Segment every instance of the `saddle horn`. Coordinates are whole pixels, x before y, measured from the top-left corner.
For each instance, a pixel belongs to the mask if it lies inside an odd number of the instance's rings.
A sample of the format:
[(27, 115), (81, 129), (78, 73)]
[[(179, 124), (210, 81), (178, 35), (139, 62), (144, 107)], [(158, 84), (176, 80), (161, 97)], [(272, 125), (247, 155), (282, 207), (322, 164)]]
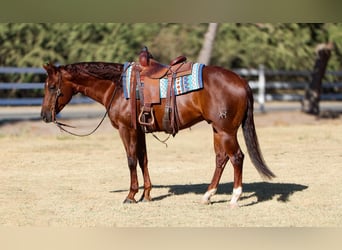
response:
[(144, 46), (139, 55), (139, 62), (141, 66), (145, 67), (149, 65), (150, 63), (150, 59), (153, 59), (153, 57), (151, 53), (149, 52), (147, 47), (145, 46)]

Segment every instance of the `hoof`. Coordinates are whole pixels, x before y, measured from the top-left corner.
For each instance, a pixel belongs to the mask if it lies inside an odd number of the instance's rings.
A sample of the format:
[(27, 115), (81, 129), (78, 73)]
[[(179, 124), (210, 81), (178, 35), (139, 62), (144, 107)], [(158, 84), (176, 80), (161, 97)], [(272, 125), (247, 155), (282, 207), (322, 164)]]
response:
[(150, 197), (146, 198), (143, 194), (139, 200), (139, 202), (151, 202), (152, 200)]
[(230, 209), (236, 209), (240, 208), (239, 204), (237, 203), (230, 203), (229, 205)]
[(124, 204), (133, 204), (137, 203), (134, 199), (130, 199), (126, 198), (123, 203)]
[(207, 205), (211, 204), (210, 198), (216, 193), (217, 189), (213, 189), (209, 190), (206, 192), (202, 198), (201, 203), (203, 204), (207, 204)]
[(200, 202), (200, 204), (206, 205), (210, 205), (211, 203), (211, 201), (210, 200), (202, 199)]
[(139, 201), (139, 202), (148, 203), (152, 201), (152, 199), (141, 198)]

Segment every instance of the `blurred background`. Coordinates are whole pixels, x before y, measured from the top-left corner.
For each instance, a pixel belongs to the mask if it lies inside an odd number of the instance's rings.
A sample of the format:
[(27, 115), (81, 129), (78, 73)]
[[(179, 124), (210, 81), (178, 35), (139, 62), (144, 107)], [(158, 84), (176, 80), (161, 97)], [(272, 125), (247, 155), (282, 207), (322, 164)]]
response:
[[(166, 64), (172, 59), (180, 55), (185, 55), (189, 61), (198, 61), (231, 69), (248, 79), (250, 84), (254, 91), (261, 111), (267, 110), (267, 102), (279, 101), (284, 104), (276, 107), (300, 109), (308, 89), (313, 82), (313, 75), (317, 62), (318, 48), (329, 44), (329, 55), (323, 68), (324, 73), (321, 77), (323, 84), (319, 83), (320, 97), (319, 101), (328, 101), (327, 105), (336, 111), (340, 109), (339, 102), (342, 98), (342, 66), (342, 23), (195, 23), (191, 24), (171, 23), (12, 23), (1, 23), (0, 28), (0, 107), (19, 106), (36, 106), (41, 104), (45, 74), (42, 65), (49, 62), (59, 65), (85, 61), (104, 61), (122, 63), (129, 61), (136, 61), (139, 52), (143, 46), (147, 46), (155, 58), (161, 62)], [(73, 103), (92, 103), (88, 98), (74, 98)]]
[[(45, 62), (51, 62), (66, 64), (81, 61), (107, 61), (122, 62), (134, 60), (143, 45), (148, 46), (155, 57), (162, 62), (166, 62), (180, 54), (185, 54), (189, 60), (196, 60), (202, 47), (209, 24), (138, 23), (134, 24), (114, 23), (45, 23), (41, 24), (33, 23), (1, 23), (0, 28), (0, 66), (39, 67)], [(340, 51), (342, 47), (342, 24), (328, 23), (254, 23), (250, 24), (226, 23), (219, 23), (213, 36), (214, 42), (210, 63), (229, 68), (254, 68), (263, 63), (267, 69), (298, 70), (312, 70), (315, 48), (319, 44), (332, 41), (336, 44), (335, 51), (329, 62), (328, 70), (340, 70), (342, 57)]]

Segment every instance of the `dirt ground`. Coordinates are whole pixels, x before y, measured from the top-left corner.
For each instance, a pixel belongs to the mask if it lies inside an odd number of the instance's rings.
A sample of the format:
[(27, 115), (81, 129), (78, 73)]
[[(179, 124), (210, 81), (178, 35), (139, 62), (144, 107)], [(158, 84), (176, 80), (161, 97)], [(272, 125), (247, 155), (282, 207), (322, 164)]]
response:
[[(152, 194), (153, 202), (128, 205), (122, 203), (128, 192), (129, 182), (129, 174), (124, 150), (117, 131), (106, 121), (94, 135), (84, 138), (76, 138), (61, 132), (52, 124), (46, 124), (41, 121), (27, 121), (12, 123), (3, 123), (0, 127), (0, 226), (71, 227), (272, 227), (338, 227), (342, 226), (342, 173), (341, 169), (342, 155), (342, 118), (334, 119), (317, 119), (297, 111), (273, 111), (265, 114), (255, 113), (257, 133), (264, 157), (269, 166), (277, 176), (274, 180), (266, 182), (259, 176), (249, 159), (241, 132), (239, 136), (241, 146), (245, 154), (243, 195), (238, 209), (231, 209), (227, 206), (231, 196), (233, 172), (230, 163), (226, 167), (217, 193), (212, 199), (212, 205), (201, 205), (200, 201), (211, 179), (214, 169), (214, 156), (211, 127), (205, 123), (201, 123), (189, 129), (181, 131), (175, 138), (170, 138), (167, 148), (151, 136), (147, 134), (150, 173), (153, 185)], [(77, 126), (77, 131), (86, 132), (95, 127), (100, 119), (77, 119), (66, 121)], [(165, 138), (165, 134), (159, 132), (158, 136)], [(140, 184), (143, 180), (139, 172)], [(140, 197), (141, 190), (136, 197)]]

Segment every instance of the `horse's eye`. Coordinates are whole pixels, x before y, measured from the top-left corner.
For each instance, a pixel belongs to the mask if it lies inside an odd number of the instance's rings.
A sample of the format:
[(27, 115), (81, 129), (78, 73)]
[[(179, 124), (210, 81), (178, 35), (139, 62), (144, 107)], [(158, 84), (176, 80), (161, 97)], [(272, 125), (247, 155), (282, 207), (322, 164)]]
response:
[(56, 85), (49, 83), (47, 83), (48, 88), (51, 90), (55, 90), (56, 89)]

